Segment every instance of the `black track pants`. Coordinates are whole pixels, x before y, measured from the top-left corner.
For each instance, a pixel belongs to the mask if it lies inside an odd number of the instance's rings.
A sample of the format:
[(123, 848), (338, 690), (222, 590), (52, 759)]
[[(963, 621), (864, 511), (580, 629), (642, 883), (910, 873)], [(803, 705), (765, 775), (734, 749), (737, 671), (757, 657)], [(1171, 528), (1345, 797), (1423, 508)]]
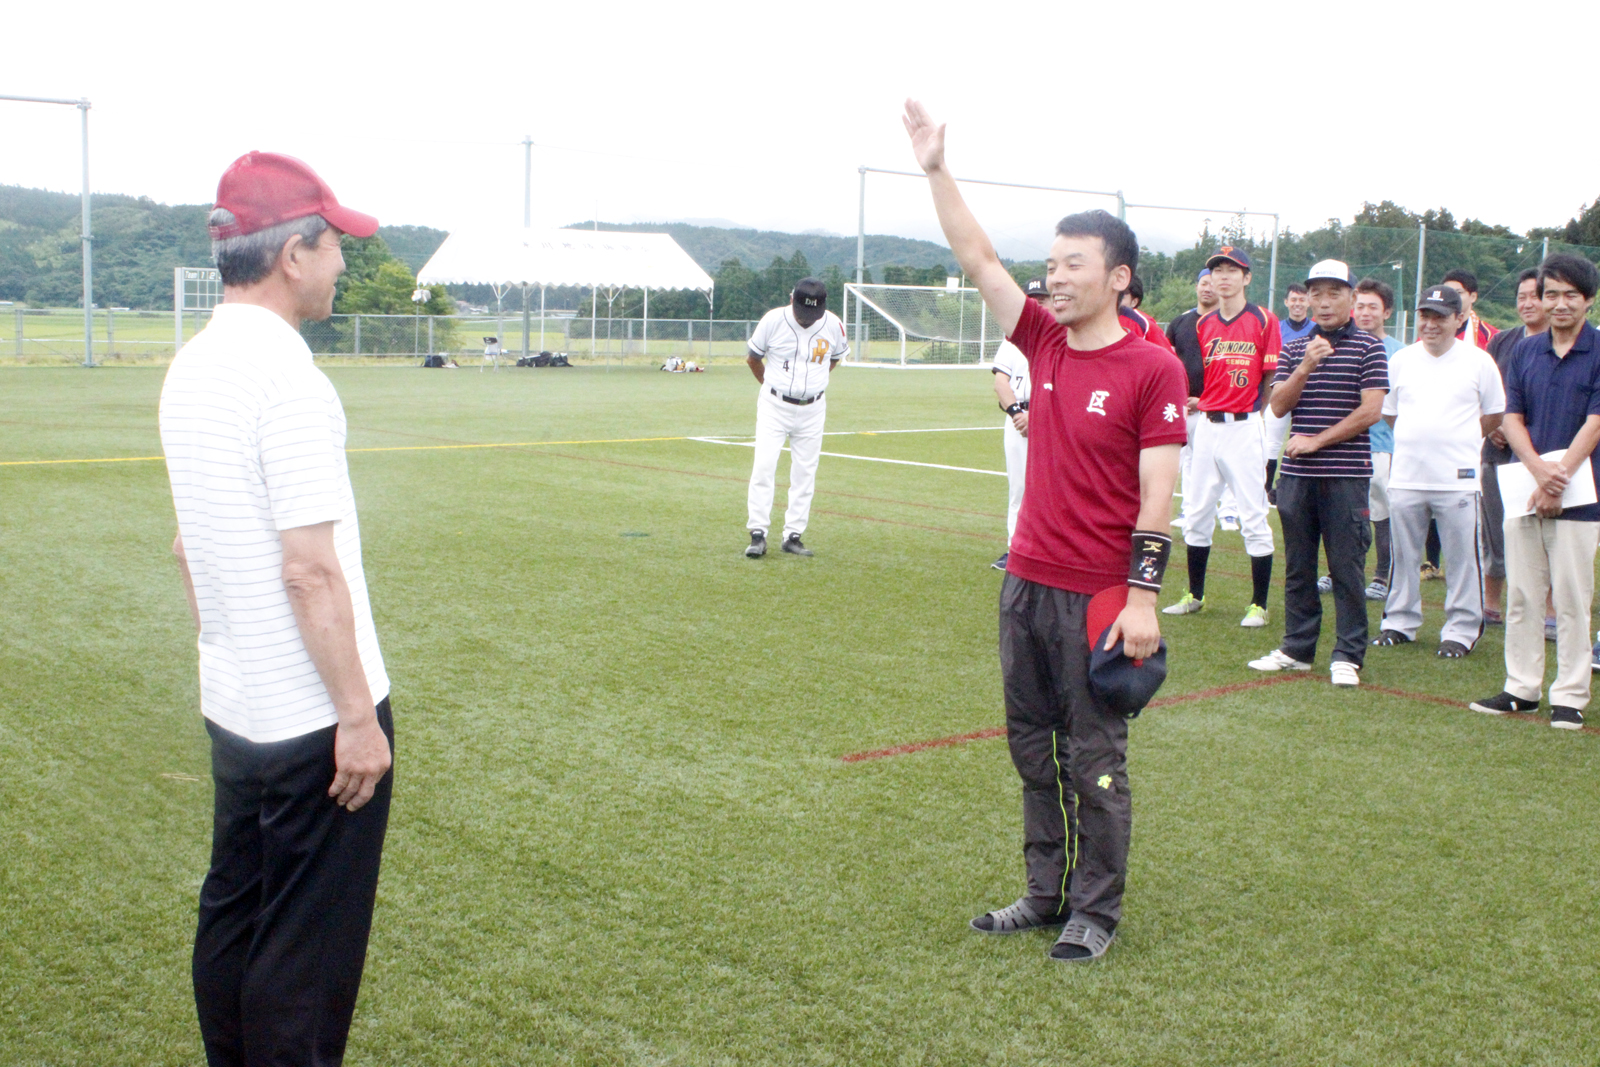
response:
[(999, 640), (1010, 754), (1022, 781), (1024, 846), (1029, 898), (1040, 911), (1051, 914), (1068, 910), (1088, 916), (1109, 931), (1120, 921), (1131, 829), (1131, 804), (1126, 767), (1127, 721), (1091, 697), (1088, 688), (1089, 649), (1085, 614), (1090, 595), (1063, 591), (1007, 574), (1000, 597)]

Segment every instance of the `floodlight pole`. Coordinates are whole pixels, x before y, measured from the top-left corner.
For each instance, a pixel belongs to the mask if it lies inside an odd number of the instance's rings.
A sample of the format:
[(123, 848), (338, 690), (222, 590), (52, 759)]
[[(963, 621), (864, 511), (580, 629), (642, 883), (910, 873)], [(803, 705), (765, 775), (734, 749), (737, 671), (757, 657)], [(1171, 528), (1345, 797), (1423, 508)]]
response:
[(96, 367), (93, 355), (92, 235), (88, 153), (88, 115), (91, 104), (87, 98), (76, 99), (44, 98), (15, 95), (0, 95), (0, 101), (26, 102), (72, 106), (80, 109), (82, 133), (82, 191), (81, 198), (82, 220), (82, 249), (85, 367)]
[(1413, 307), (1420, 305), (1421, 295), (1423, 284), (1423, 274), (1425, 266), (1426, 223), (1419, 223), (1419, 241), (1415, 293)]
[(524, 228), (531, 228), (531, 150), (533, 143), (530, 135), (526, 135), (522, 143), (525, 149), (525, 185), (524, 208)]

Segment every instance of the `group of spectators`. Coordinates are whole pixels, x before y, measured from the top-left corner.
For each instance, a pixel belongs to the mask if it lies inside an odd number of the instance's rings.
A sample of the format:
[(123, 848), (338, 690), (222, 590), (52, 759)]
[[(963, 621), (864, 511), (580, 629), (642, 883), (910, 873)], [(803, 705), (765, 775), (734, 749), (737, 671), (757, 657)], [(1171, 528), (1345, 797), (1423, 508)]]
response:
[[(1555, 253), (1517, 279), (1518, 328), (1498, 332), (1477, 313), (1478, 281), (1469, 271), (1453, 271), (1421, 293), (1412, 345), (1386, 334), (1397, 297), (1384, 281), (1355, 277), (1345, 263), (1326, 259), (1287, 291), (1284, 320), (1246, 300), (1252, 266), (1246, 252), (1225, 247), (1212, 256), (1195, 281), (1196, 305), (1158, 333), (1138, 308), (1138, 285), (1125, 297), (1124, 328), (1174, 350), (1188, 376), (1188, 442), (1182, 453), (1182, 527), (1189, 587), (1164, 613), (1185, 616), (1205, 609), (1208, 556), (1217, 524), (1241, 530), (1251, 562), (1251, 597), (1240, 626), (1265, 628), (1275, 547), (1267, 510), (1279, 511), (1285, 568), (1282, 642), (1248, 666), (1261, 671), (1310, 671), (1322, 632), (1322, 595), (1332, 594), (1334, 615), (1331, 681), (1357, 687), (1368, 648), (1413, 644), (1422, 628), (1422, 582), (1443, 577), (1447, 590), (1436, 656), (1455, 660), (1470, 655), (1488, 625), (1506, 625), (1504, 691), (1470, 705), (1491, 715), (1539, 709), (1547, 639), (1556, 645), (1557, 671), (1549, 696), (1551, 725), (1578, 729), (1589, 698), (1591, 670), (1600, 670), (1600, 644), (1590, 647), (1588, 628), (1600, 510), (1591, 452), (1600, 436), (1600, 350), (1586, 318), (1600, 285), (1596, 266), (1579, 256)], [(1023, 491), (1028, 400), (1027, 361), (1004, 349), (996, 361), (995, 393), (1007, 415), (1006, 456), (1012, 480), (1008, 532), (1014, 529)], [(1385, 604), (1378, 634), (1369, 634), (1366, 600)], [(1046, 294), (1040, 279), (1025, 288), (1036, 299)]]

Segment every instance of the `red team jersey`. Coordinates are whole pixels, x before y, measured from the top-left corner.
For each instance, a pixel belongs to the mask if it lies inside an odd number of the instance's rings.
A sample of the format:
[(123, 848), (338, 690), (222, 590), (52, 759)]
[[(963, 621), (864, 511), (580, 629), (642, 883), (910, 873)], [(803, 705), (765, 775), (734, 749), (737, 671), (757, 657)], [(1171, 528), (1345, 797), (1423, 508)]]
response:
[(1012, 539), (1007, 570), (1020, 578), (1073, 592), (1092, 594), (1127, 581), (1132, 531), (1140, 509), (1139, 450), (1186, 441), (1187, 376), (1176, 355), (1130, 334), (1102, 350), (1074, 350), (1067, 345), (1067, 330), (1034, 301), (1028, 300), (1010, 340), (1028, 357), (1031, 388), (1025, 492), (1016, 531)]
[(1175, 350), (1170, 340), (1158, 326), (1153, 318), (1132, 307), (1119, 306), (1119, 314), (1125, 328), (1132, 330), (1136, 335), (1176, 355)]
[(1200, 410), (1243, 414), (1255, 410), (1260, 397), (1262, 382), (1272, 380), (1282, 348), (1279, 323), (1275, 315), (1248, 302), (1233, 320), (1224, 319), (1219, 308), (1202, 317), (1196, 326), (1204, 371), (1203, 389), (1199, 402)]

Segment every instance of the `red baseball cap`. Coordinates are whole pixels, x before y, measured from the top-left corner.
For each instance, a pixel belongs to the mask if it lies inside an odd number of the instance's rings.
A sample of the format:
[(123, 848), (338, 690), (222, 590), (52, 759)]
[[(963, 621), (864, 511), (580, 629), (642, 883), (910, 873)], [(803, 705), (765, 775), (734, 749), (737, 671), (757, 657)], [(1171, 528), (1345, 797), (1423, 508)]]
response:
[(286, 155), (253, 151), (234, 161), (219, 181), (215, 207), (225, 209), (234, 215), (235, 223), (208, 227), (212, 239), (219, 240), (246, 235), (286, 222), (312, 215), (319, 215), (332, 226), (355, 237), (362, 238), (373, 236), (379, 224), (376, 218), (341, 206), (328, 185), (304, 162)]

